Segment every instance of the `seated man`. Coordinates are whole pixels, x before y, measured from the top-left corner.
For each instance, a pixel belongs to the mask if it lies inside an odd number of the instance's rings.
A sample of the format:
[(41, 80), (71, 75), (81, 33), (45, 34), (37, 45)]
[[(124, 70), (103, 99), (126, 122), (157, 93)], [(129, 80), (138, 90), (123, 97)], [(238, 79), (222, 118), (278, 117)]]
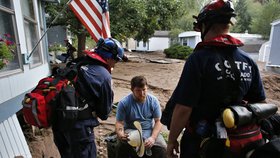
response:
[[(146, 150), (144, 157), (163, 158), (165, 157), (166, 147), (166, 143), (161, 134), (159, 134), (161, 129), (162, 125), (160, 121), (161, 113), (160, 105), (158, 99), (154, 96), (150, 94), (147, 94), (147, 79), (143, 76), (135, 76), (131, 81), (131, 89), (132, 93), (127, 96), (120, 101), (117, 108), (116, 121), (116, 132), (119, 139), (117, 150), (117, 158), (138, 157), (134, 149), (127, 143), (128, 139), (128, 132), (136, 129), (132, 122), (137, 121), (141, 122), (144, 143)], [(147, 152), (152, 150), (152, 153)]]

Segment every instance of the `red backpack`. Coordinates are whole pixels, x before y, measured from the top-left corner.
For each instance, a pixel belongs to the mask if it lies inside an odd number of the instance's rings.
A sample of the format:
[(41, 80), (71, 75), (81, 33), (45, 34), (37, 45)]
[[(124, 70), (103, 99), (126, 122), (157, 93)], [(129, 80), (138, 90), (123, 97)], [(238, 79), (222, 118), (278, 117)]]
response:
[(26, 123), (36, 126), (40, 128), (47, 128), (58, 121), (63, 122), (64, 128), (68, 128), (74, 124), (78, 117), (79, 108), (78, 97), (81, 98), (76, 92), (75, 85), (78, 75), (78, 70), (80, 66), (92, 63), (95, 63), (95, 61), (89, 60), (79, 60), (76, 62), (72, 62), (67, 64), (66, 68), (61, 68), (57, 67), (53, 68), (51, 76), (41, 79), (35, 88), (31, 92), (26, 94), (22, 102), (23, 108), (23, 115)]
[(42, 128), (47, 128), (51, 126), (52, 116), (52, 112), (56, 105), (55, 106), (56, 99), (61, 90), (68, 85), (69, 80), (65, 79), (61, 79), (60, 77), (59, 77), (52, 76), (41, 79), (35, 89), (25, 95), (25, 97), (22, 103), (23, 105), (23, 115), (26, 122), (26, 123)]

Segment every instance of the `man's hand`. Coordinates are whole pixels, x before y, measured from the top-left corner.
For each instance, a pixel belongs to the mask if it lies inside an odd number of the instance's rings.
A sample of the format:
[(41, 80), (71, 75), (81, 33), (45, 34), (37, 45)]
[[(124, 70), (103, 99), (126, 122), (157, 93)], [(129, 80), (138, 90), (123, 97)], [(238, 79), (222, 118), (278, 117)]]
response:
[[(174, 141), (176, 142), (168, 142), (167, 149), (167, 158), (178, 158), (179, 149), (179, 145), (178, 141)], [(174, 152), (175, 150), (175, 154)]]
[(150, 148), (154, 145), (155, 141), (156, 140), (152, 137), (148, 137), (150, 138), (146, 139), (144, 144), (146, 148)]
[(129, 140), (128, 136), (129, 136), (126, 132), (125, 134), (124, 127), (124, 122), (122, 121), (116, 121), (115, 127), (117, 128), (115, 128), (118, 139), (122, 140), (123, 141), (128, 141)]
[(121, 140), (124, 141), (128, 141), (129, 140), (128, 136), (130, 136), (128, 134), (124, 132), (125, 131), (120, 129), (117, 133), (117, 137)]
[(128, 60), (128, 59), (127, 55), (123, 54), (122, 61), (127, 62)]
[(179, 104), (176, 104), (174, 109), (170, 127), (170, 132), (168, 138), (167, 153), (167, 157), (170, 158), (176, 158), (178, 157), (179, 149), (179, 144), (177, 140), (178, 137), (187, 123), (192, 112), (192, 108), (191, 107)]

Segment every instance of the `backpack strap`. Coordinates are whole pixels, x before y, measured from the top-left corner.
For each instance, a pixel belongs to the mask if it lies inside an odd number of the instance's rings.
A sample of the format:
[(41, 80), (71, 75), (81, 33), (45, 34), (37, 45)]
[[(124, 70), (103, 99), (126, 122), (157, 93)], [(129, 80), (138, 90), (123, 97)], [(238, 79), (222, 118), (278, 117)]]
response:
[(92, 100), (92, 98), (88, 98), (85, 96), (83, 96), (82, 92), (83, 92), (77, 84), (77, 79), (82, 80), (84, 83), (83, 77), (82, 77), (80, 72), (80, 68), (85, 65), (102, 65), (103, 67), (103, 64), (97, 60), (90, 58), (87, 56), (79, 58), (68, 64), (69, 69), (70, 67), (70, 72), (68, 76), (67, 74), (67, 77), (71, 82), (74, 86), (76, 90), (76, 94), (78, 98), (79, 102), (79, 108), (78, 119), (87, 119), (90, 117), (96, 117), (94, 113), (93, 112), (94, 110), (92, 106), (89, 106), (93, 104), (91, 100)]

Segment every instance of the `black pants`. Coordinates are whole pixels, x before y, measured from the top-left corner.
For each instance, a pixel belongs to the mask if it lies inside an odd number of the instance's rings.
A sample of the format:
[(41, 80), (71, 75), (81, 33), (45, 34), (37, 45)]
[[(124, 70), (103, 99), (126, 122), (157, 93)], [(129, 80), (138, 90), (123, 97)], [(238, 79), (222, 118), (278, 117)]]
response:
[(57, 147), (62, 158), (96, 158), (96, 147), (94, 139), (94, 135), (93, 128), (96, 126), (94, 121), (90, 119), (88, 120), (77, 121), (77, 122), (71, 130), (62, 132), (62, 131), (53, 128), (54, 140), (55, 143)]
[[(116, 154), (116, 158), (139, 158), (136, 153), (134, 149), (126, 142), (120, 141), (118, 141)], [(141, 158), (166, 158), (166, 149), (163, 148), (158, 146), (154, 146), (150, 149), (152, 150), (152, 155), (150, 156), (145, 155)]]
[[(195, 134), (191, 134), (186, 131), (188, 130), (186, 130), (183, 135), (181, 139), (180, 150), (180, 158), (233, 158), (230, 153), (225, 152), (224, 141), (212, 138), (210, 140), (208, 137), (201, 148), (200, 146), (203, 139), (199, 135)], [(239, 158), (237, 157), (233, 157), (235, 158)]]
[(196, 135), (192, 135), (185, 131), (181, 139), (180, 148), (180, 158), (199, 158), (199, 146), (201, 141), (199, 137)]

